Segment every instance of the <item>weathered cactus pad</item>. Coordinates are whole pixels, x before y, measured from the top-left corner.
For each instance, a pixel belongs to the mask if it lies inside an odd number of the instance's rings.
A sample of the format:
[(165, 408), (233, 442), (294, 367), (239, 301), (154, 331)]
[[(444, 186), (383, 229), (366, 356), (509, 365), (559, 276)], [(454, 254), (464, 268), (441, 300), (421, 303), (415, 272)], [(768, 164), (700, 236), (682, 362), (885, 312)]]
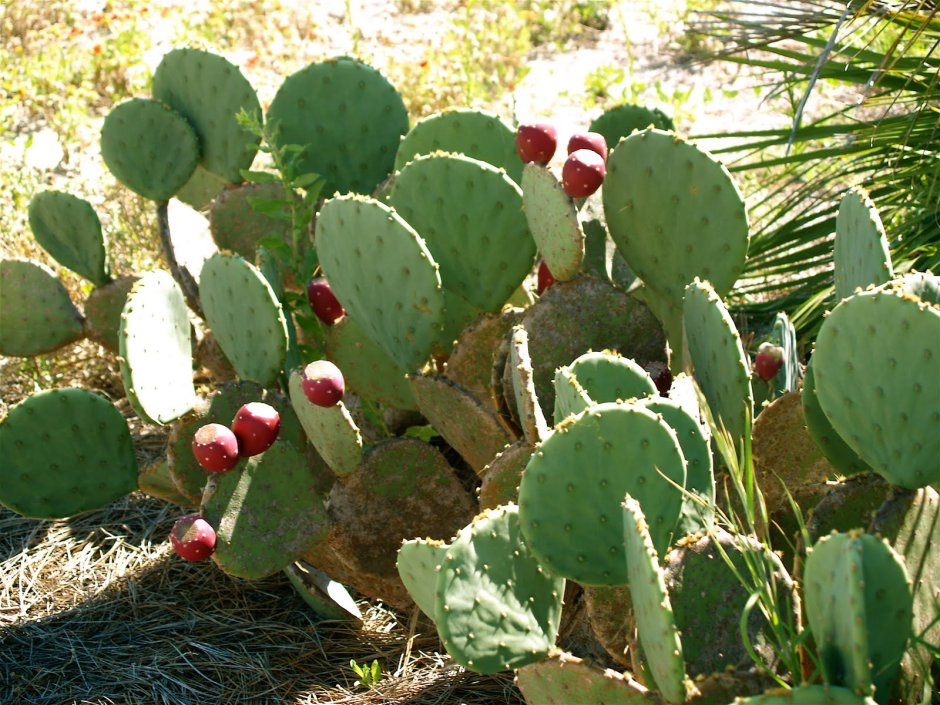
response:
[(835, 290), (837, 300), (851, 296), (857, 288), (864, 289), (871, 285), (879, 286), (892, 279), (893, 271), (886, 233), (877, 210), (865, 191), (857, 187), (847, 192), (841, 201), (836, 221), (836, 235), (833, 247)]
[(524, 326), (515, 326), (512, 332), (509, 357), (507, 363), (509, 368), (516, 413), (525, 437), (531, 443), (536, 443), (548, 435), (548, 426), (535, 389), (532, 361), (529, 354), (528, 335)]
[(33, 196), (29, 203), (28, 214), (30, 228), (38, 243), (58, 262), (98, 286), (106, 284), (110, 279), (100, 221), (93, 207), (86, 201), (68, 193), (52, 191), (43, 191)]
[(196, 132), (181, 115), (161, 101), (139, 98), (134, 98), (115, 106), (105, 119), (101, 131), (101, 154), (108, 168), (119, 181), (131, 190), (148, 199), (159, 202), (166, 201), (188, 182), (198, 163), (200, 148)]
[(912, 489), (940, 481), (940, 408), (936, 402), (940, 397), (940, 307), (913, 296), (873, 290), (857, 294), (839, 304), (825, 320), (818, 334), (813, 364), (817, 397), (822, 408), (837, 433), (861, 458), (893, 484)]
[(12, 510), (27, 517), (50, 519), (67, 517), (107, 505), (137, 488), (137, 462), (129, 428), (120, 411), (102, 396), (82, 389), (57, 389), (37, 393), (11, 408), (6, 418), (0, 425), (0, 446), (3, 450), (3, 461), (0, 465), (0, 503)]
[(498, 314), (484, 314), (465, 328), (458, 339), (446, 364), (445, 375), (475, 396), (496, 408), (492, 383), (492, 373), (495, 354), (503, 340), (507, 340), (514, 325), (518, 324), (523, 314), (522, 309), (508, 308)]
[(0, 354), (11, 356), (31, 356), (53, 351), (84, 336), (84, 326), (82, 316), (72, 302), (63, 284), (49, 268), (37, 262), (24, 259), (2, 259), (0, 266)]
[(628, 492), (640, 502), (653, 530), (653, 543), (659, 552), (669, 545), (680, 513), (682, 494), (671, 485), (670, 480), (684, 488), (686, 472), (685, 463), (675, 432), (652, 412), (622, 403), (607, 403), (593, 406), (578, 416), (565, 422), (538, 446), (523, 475), (519, 495), (520, 512), (524, 534), (534, 553), (553, 572), (589, 585), (611, 585), (627, 583), (627, 560), (624, 553), (621, 499)]
[(534, 445), (524, 439), (520, 439), (502, 449), (482, 471), (482, 481), (479, 491), (479, 500), (481, 509), (493, 509), (501, 505), (518, 502), (518, 489), (522, 474), (534, 450)]
[(834, 531), (847, 532), (854, 530), (866, 530), (880, 507), (890, 497), (892, 490), (891, 485), (875, 473), (863, 473), (828, 485), (826, 493), (811, 510), (806, 518), (806, 525), (810, 540), (814, 543)]
[(183, 48), (169, 51), (154, 71), (152, 91), (154, 97), (166, 103), (182, 115), (192, 126), (199, 138), (201, 166), (231, 183), (242, 183), (241, 170), (250, 168), (258, 149), (260, 138), (252, 134), (238, 123), (236, 116), (242, 110), (260, 118), (261, 107), (254, 90), (239, 68), (222, 57), (199, 49)]
[(120, 346), (119, 334), (122, 312), (128, 296), (134, 285), (139, 279), (135, 276), (124, 276), (116, 279), (94, 289), (89, 293), (84, 305), (84, 311), (86, 318), (86, 331), (89, 337), (95, 340), (111, 351), (117, 353)]
[(220, 568), (230, 575), (246, 578), (261, 578), (281, 570), (316, 545), (327, 535), (328, 521), (322, 498), (316, 491), (317, 478), (304, 453), (286, 441), (280, 440), (263, 453), (249, 458), (244, 467), (211, 477), (204, 494), (201, 510), (203, 516), (217, 531), (217, 543), (213, 559)]
[(198, 506), (199, 501), (193, 501), (178, 490), (169, 471), (169, 462), (164, 459), (158, 459), (140, 468), (138, 474), (138, 489), (149, 495), (178, 505), (182, 507), (191, 507)]
[(560, 182), (547, 167), (533, 163), (525, 165), (522, 178), (523, 206), (528, 226), (540, 253), (554, 278), (559, 281), (566, 281), (574, 278), (580, 270), (585, 253), (585, 235), (579, 221), (577, 209), (573, 201), (564, 191)]
[(400, 578), (417, 606), (433, 621), (435, 612), (435, 589), (438, 569), (448, 549), (448, 545), (442, 541), (420, 539), (405, 540), (398, 552), (397, 567)]
[(585, 705), (662, 705), (661, 698), (625, 674), (609, 669), (601, 669), (581, 659), (553, 648), (547, 659), (520, 668), (516, 674), (516, 682), (529, 705), (572, 705), (574, 698)]
[(628, 669), (633, 667), (628, 651), (635, 638), (636, 623), (633, 611), (631, 593), (628, 585), (616, 585), (612, 586), (584, 586), (583, 591), (583, 599), (587, 612), (588, 620), (598, 641), (616, 662)]
[(435, 616), (439, 634), (450, 655), (462, 666), (480, 673), (493, 673), (523, 666), (545, 658), (555, 642), (560, 622), (565, 581), (543, 569), (523, 539), (516, 505), (508, 505), (485, 513), (461, 530), (443, 557), (436, 585)]
[(210, 232), (213, 240), (220, 251), (231, 251), (253, 262), (256, 255), (257, 243), (260, 239), (270, 237), (280, 237), (289, 243), (290, 235), (290, 222), (255, 210), (251, 205), (251, 199), (278, 200), (286, 200), (283, 187), (278, 183), (247, 183), (234, 188), (226, 188), (213, 201), (209, 212)]
[(193, 382), (193, 369), (191, 343), (191, 325), (182, 291), (168, 272), (156, 270), (146, 274), (133, 286), (123, 309), (119, 334), (122, 379), (128, 400), (141, 418), (151, 423), (166, 424), (184, 415), (196, 404), (197, 398)]

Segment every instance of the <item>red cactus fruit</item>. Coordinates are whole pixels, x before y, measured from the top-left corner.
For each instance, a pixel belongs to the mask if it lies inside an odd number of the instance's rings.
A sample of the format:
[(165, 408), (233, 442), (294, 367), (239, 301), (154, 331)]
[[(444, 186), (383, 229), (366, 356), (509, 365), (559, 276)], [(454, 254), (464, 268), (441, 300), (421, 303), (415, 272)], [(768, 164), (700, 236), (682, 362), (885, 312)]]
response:
[(319, 406), (328, 407), (335, 405), (343, 398), (345, 387), (343, 375), (337, 366), (328, 360), (318, 360), (307, 365), (304, 369), (302, 375), (302, 384), (304, 393), (310, 402)]
[(322, 277), (311, 279), (307, 286), (307, 296), (309, 304), (317, 317), (326, 325), (332, 325), (345, 315), (345, 310), (335, 296), (327, 280)]
[(784, 351), (782, 347), (773, 344), (769, 342), (764, 342), (759, 347), (754, 362), (754, 369), (757, 375), (763, 380), (768, 381), (774, 378), (780, 370), (784, 363)]
[(537, 293), (540, 295), (556, 281), (549, 269), (545, 261), (541, 259), (537, 273)]
[(198, 463), (208, 471), (220, 473), (228, 471), (235, 467), (239, 460), (239, 450), (238, 441), (234, 433), (226, 426), (216, 423), (212, 423), (203, 426), (196, 431), (192, 443), (192, 452)]
[(174, 552), (183, 559), (187, 561), (201, 561), (210, 557), (215, 550), (216, 540), (216, 533), (212, 526), (198, 514), (192, 514), (180, 518), (175, 523), (170, 532), (170, 539)]
[(600, 133), (592, 132), (586, 132), (582, 133), (575, 133), (569, 139), (567, 146), (567, 153), (569, 154), (580, 149), (587, 149), (597, 153), (606, 161), (608, 150), (606, 139)]
[(566, 160), (562, 169), (562, 183), (564, 191), (572, 198), (584, 198), (594, 193), (601, 185), (606, 174), (605, 160), (597, 153), (588, 149), (578, 149), (571, 153)]
[(278, 436), (280, 428), (280, 415), (272, 406), (259, 402), (252, 402), (242, 406), (235, 415), (230, 428), (238, 440), (239, 453), (241, 457), (249, 457), (262, 453), (272, 445)]
[(555, 127), (549, 123), (539, 122), (519, 125), (516, 135), (516, 146), (517, 152), (524, 163), (534, 162), (540, 164), (548, 164), (555, 152), (557, 144), (557, 133)]

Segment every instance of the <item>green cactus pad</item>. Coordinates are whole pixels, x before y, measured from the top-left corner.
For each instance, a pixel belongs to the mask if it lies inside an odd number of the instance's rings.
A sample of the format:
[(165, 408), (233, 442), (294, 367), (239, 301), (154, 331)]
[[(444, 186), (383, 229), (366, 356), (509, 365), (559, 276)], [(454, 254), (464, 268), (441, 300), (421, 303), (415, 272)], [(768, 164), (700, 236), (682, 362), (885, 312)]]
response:
[(523, 165), (515, 147), (515, 130), (495, 114), (485, 111), (467, 108), (452, 108), (429, 116), (417, 122), (403, 138), (395, 157), (395, 170), (400, 171), (411, 161), (417, 157), (439, 151), (462, 154), (473, 159), (482, 161), (504, 170), (513, 181), (520, 182)]
[(604, 211), (612, 238), (630, 266), (646, 284), (677, 306), (682, 300), (687, 286), (697, 277), (709, 280), (720, 297), (727, 294), (743, 270), (748, 246), (749, 229), (744, 201), (728, 171), (710, 155), (672, 133), (649, 129), (627, 137), (609, 154), (603, 190)]
[[(392, 188), (390, 202), (397, 212), (421, 235), (439, 267), (442, 287), (483, 311), (498, 312), (532, 269), (536, 252), (522, 209), (522, 193), (517, 184), (492, 165), (460, 155), (437, 153), (416, 158), (397, 174)], [(463, 328), (470, 320), (465, 320), (458, 328)]]
[(534, 450), (534, 445), (522, 438), (502, 449), (482, 471), (482, 482), (479, 489), (479, 500), (481, 509), (494, 509), (500, 506), (518, 501), (518, 489), (522, 474)]
[(583, 588), (583, 601), (586, 608), (588, 621), (594, 634), (598, 641), (615, 661), (626, 668), (633, 668), (629, 653), (631, 643), (635, 641), (636, 622), (634, 616), (630, 588), (626, 584), (613, 586), (587, 586)]
[(553, 648), (547, 659), (525, 666), (517, 671), (516, 682), (529, 705), (574, 705), (574, 696), (581, 705), (663, 705), (659, 696), (625, 674), (609, 669), (602, 669), (586, 661)]
[(693, 374), (706, 399), (716, 425), (727, 429), (738, 448), (745, 433), (746, 418), (752, 413), (753, 395), (750, 380), (750, 366), (739, 335), (725, 306), (711, 284), (697, 280), (686, 288), (683, 312), (683, 324), (691, 365), (686, 364), (686, 371)]
[(606, 227), (603, 222), (595, 218), (583, 221), (581, 226), (584, 232), (585, 240), (585, 252), (581, 268), (586, 273), (603, 278), (609, 278), (609, 259), (607, 251), (608, 235)]
[(326, 573), (303, 561), (295, 561), (286, 567), (284, 571), (289, 581), (306, 604), (324, 619), (338, 621), (351, 619), (359, 624), (363, 621), (363, 616), (354, 599), (343, 585), (329, 577)]
[(169, 462), (164, 459), (160, 459), (139, 468), (137, 485), (138, 489), (148, 495), (184, 507), (191, 507), (198, 506), (199, 502), (194, 502), (188, 497), (183, 495), (177, 488), (169, 471)]
[(833, 251), (835, 290), (837, 301), (850, 296), (859, 288), (863, 290), (872, 285), (878, 286), (890, 280), (894, 274), (886, 234), (877, 209), (863, 189), (855, 188), (846, 193), (841, 202), (836, 220), (836, 234)]
[(786, 689), (779, 689), (757, 696), (736, 698), (730, 705), (877, 705), (872, 698), (859, 695), (849, 689), (825, 685), (812, 685)]
[(222, 570), (232, 576), (257, 579), (276, 573), (318, 544), (326, 535), (329, 523), (321, 496), (316, 492), (316, 470), (308, 465), (306, 455), (287, 441), (279, 440), (263, 453), (247, 459), (242, 469), (214, 475), (210, 478), (203, 496), (201, 514), (216, 531), (217, 541), (213, 559)]
[(417, 405), (406, 377), (406, 372), (376, 343), (372, 340), (355, 320), (347, 315), (331, 326), (325, 327), (324, 334), (327, 355), (342, 371), (347, 388), (361, 397), (400, 409), (417, 410)]
[(821, 407), (839, 435), (861, 458), (893, 484), (912, 489), (940, 481), (940, 410), (937, 405), (940, 394), (940, 308), (916, 298), (873, 290), (859, 294), (841, 302), (824, 322), (818, 334), (813, 363), (817, 396)]
[(932, 656), (926, 644), (940, 644), (940, 622), (936, 619), (940, 611), (940, 552), (936, 548), (940, 543), (940, 494), (930, 486), (911, 491), (898, 490), (879, 509), (868, 530), (885, 538), (903, 560), (912, 585), (913, 599), (913, 636), (919, 640), (910, 644), (901, 661), (901, 673), (893, 695), (901, 702), (929, 702), (931, 687), (930, 671)]
[(323, 194), (354, 192), (369, 194), (391, 173), (401, 137), (408, 131), (408, 117), (402, 98), (391, 84), (375, 69), (349, 58), (341, 58), (310, 65), (288, 77), (280, 87), (268, 110), (267, 122), (279, 127), (277, 145), (282, 146), (294, 144), (303, 147), (298, 164), (299, 173), (316, 173), (327, 180)]
[(672, 120), (657, 108), (650, 109), (640, 106), (628, 104), (623, 104), (608, 109), (590, 123), (589, 130), (603, 135), (610, 151), (613, 150), (622, 138), (629, 136), (635, 131), (643, 130), (651, 126), (666, 131), (675, 129)]
[(657, 553), (653, 545), (648, 524), (639, 503), (627, 493), (623, 505), (623, 537), (632, 603), (639, 639), (651, 673), (660, 691), (668, 702), (684, 703), (688, 697), (690, 686), (686, 679), (683, 649)]
[(110, 281), (103, 238), (99, 218), (90, 203), (68, 193), (52, 191), (45, 191), (35, 194), (29, 203), (28, 212), (29, 225), (37, 241), (59, 264), (70, 269), (91, 282), (96, 286), (101, 286)]
[(435, 591), (437, 572), (449, 546), (442, 541), (419, 539), (413, 539), (404, 542), (398, 551), (397, 568), (402, 581), (415, 603), (433, 621), (435, 612)]
[(555, 399), (553, 417), (556, 425), (568, 417), (579, 413), (591, 405), (592, 401), (567, 366), (562, 366), (556, 370), (554, 382)]
[(191, 341), (191, 326), (185, 301), (180, 287), (166, 271), (155, 270), (142, 276), (128, 295), (121, 317), (119, 333), (119, 346), (122, 378), (128, 399), (137, 414), (149, 423), (166, 424), (180, 417), (192, 409), (197, 401), (193, 380), (193, 367)]
[(143, 197), (159, 202), (166, 201), (187, 183), (197, 166), (200, 150), (196, 133), (187, 121), (170, 107), (157, 100), (134, 98), (117, 105), (104, 120), (101, 132), (101, 154), (108, 168), (121, 183)]
[(916, 298), (936, 306), (940, 305), (940, 276), (929, 272), (920, 272), (912, 271), (892, 280), (886, 288), (895, 293)]
[(816, 392), (814, 365), (812, 357), (805, 369), (801, 398), (806, 430), (833, 467), (844, 476), (851, 476), (871, 470), (871, 467), (852, 450), (833, 428), (828, 418), (821, 408)]
[(120, 345), (119, 334), (122, 312), (128, 296), (134, 285), (139, 279), (135, 276), (124, 276), (96, 288), (91, 291), (84, 305), (88, 336), (98, 342), (111, 351), (117, 353)]
[(137, 488), (137, 462), (129, 428), (122, 414), (111, 402), (95, 393), (81, 389), (57, 389), (40, 392), (12, 407), (0, 426), (0, 443), (4, 458), (0, 468), (0, 504), (23, 516), (43, 519), (64, 518), (107, 505)]
[[(701, 531), (709, 531), (714, 521), (715, 482), (712, 455), (708, 440), (697, 420), (675, 400), (653, 396), (635, 402), (638, 407), (645, 408), (661, 417), (675, 432), (687, 465), (686, 490), (694, 496), (683, 496), (681, 513), (676, 533), (688, 535)], [(695, 496), (704, 501), (696, 501)]]
[(0, 265), (0, 354), (7, 356), (32, 356), (53, 351), (84, 336), (84, 320), (72, 302), (65, 287), (51, 269), (40, 263), (24, 259), (1, 259)]
[(589, 350), (610, 350), (632, 359), (644, 367), (652, 361), (667, 363), (665, 337), (658, 321), (645, 305), (603, 280), (583, 274), (571, 282), (555, 282), (525, 314), (522, 322), (529, 334), (529, 349), (533, 366), (536, 395), (544, 409), (554, 409), (554, 371)]
[(564, 191), (559, 181), (547, 167), (532, 162), (525, 166), (522, 176), (523, 206), (529, 229), (541, 255), (556, 281), (569, 281), (579, 273), (585, 254), (585, 234), (580, 224), (577, 209), (573, 201)]
[(494, 412), (484, 407), (482, 403), (458, 385), (441, 376), (411, 375), (408, 380), (421, 413), (435, 429), (467, 462), (475, 472), (481, 473), (485, 466), (513, 439), (498, 420)]
[[(329, 498), (330, 513), (341, 536), (342, 559), (357, 582), (344, 576), (342, 580), (367, 594), (379, 592), (370, 588), (378, 584), (380, 590), (393, 590), (379, 596), (396, 606), (407, 606), (411, 600), (400, 582), (396, 565), (396, 554), (402, 542), (417, 536), (446, 541), (471, 519), (476, 510), (476, 504), (442, 454), (430, 444), (411, 438), (394, 438), (377, 443), (366, 450), (359, 470), (343, 478), (334, 485)], [(391, 578), (398, 589), (388, 583)]]
[(477, 398), (496, 409), (492, 379), (492, 373), (494, 356), (501, 343), (509, 338), (512, 327), (521, 321), (522, 309), (508, 308), (498, 314), (483, 314), (477, 320), (466, 327), (458, 339), (446, 364), (445, 375)]
[(272, 200), (286, 200), (283, 187), (278, 183), (247, 183), (240, 186), (223, 190), (212, 202), (209, 216), (211, 237), (220, 251), (231, 251), (251, 261), (255, 260), (258, 241), (263, 238), (279, 237), (290, 243), (291, 222), (255, 210), (251, 205), (251, 199)]
[(289, 390), (292, 406), (310, 441), (327, 464), (339, 476), (347, 475), (358, 469), (362, 456), (363, 443), (360, 431), (342, 400), (330, 407), (321, 407), (309, 401), (303, 392), (301, 371), (296, 370), (290, 375)]
[(655, 384), (644, 369), (634, 361), (614, 352), (585, 352), (566, 366), (592, 402), (599, 403), (632, 399), (641, 399), (655, 395), (657, 391)]
[(545, 570), (530, 550), (521, 534), (518, 506), (508, 505), (484, 513), (459, 532), (443, 558), (436, 584), (435, 619), (440, 637), (448, 652), (457, 663), (478, 673), (493, 673), (523, 666), (545, 658), (555, 642), (560, 622), (565, 581)]
[(260, 118), (261, 107), (254, 90), (239, 68), (222, 57), (200, 49), (184, 48), (170, 51), (162, 58), (153, 75), (152, 95), (181, 114), (192, 126), (198, 136), (201, 149), (200, 163), (209, 171), (220, 176), (230, 183), (242, 183), (241, 170), (250, 168), (257, 152), (260, 138), (239, 125), (236, 115), (243, 110)]
[(640, 501), (653, 527), (653, 542), (659, 552), (669, 545), (680, 513), (682, 494), (669, 481), (685, 487), (685, 463), (675, 432), (652, 412), (622, 403), (606, 403), (593, 406), (578, 416), (564, 422), (538, 446), (527, 466), (520, 485), (519, 500), (523, 531), (529, 545), (546, 567), (558, 574), (589, 585), (612, 585), (628, 582), (627, 565), (623, 547), (621, 497), (628, 492)]
[(360, 197), (345, 196), (331, 199), (324, 204), (317, 218), (315, 241), (322, 268), (337, 298), (345, 309), (400, 367), (408, 371), (417, 370), (423, 365), (439, 340), (444, 318), (444, 297), (437, 265), (421, 238), (395, 211), (376, 201)]
[(878, 510), (891, 494), (892, 488), (883, 478), (873, 473), (865, 473), (848, 478), (836, 483), (830, 483), (826, 486), (827, 492), (812, 509), (806, 521), (806, 525), (810, 540), (814, 542), (834, 531), (845, 532), (856, 530), (866, 530)]
[(207, 170), (199, 163), (192, 175), (185, 185), (175, 194), (175, 198), (198, 211), (205, 211), (226, 186), (228, 182)]
[(872, 686), (881, 705), (887, 705), (891, 688), (912, 629), (912, 598), (910, 584), (901, 558), (881, 539), (858, 531), (847, 534), (832, 534), (822, 539), (813, 547), (806, 560), (804, 571), (805, 614), (818, 648), (823, 673), (827, 682), (845, 686), (859, 693), (870, 694)]
[(507, 360), (517, 415), (525, 438), (532, 443), (536, 443), (547, 435), (549, 428), (536, 395), (533, 376), (532, 363), (529, 355), (527, 330), (522, 326), (515, 326), (512, 332), (510, 347), (510, 354)]
[(201, 271), (199, 289), (206, 319), (220, 346), (240, 377), (268, 386), (274, 383), (281, 371), (285, 361), (288, 347), (288, 334), (283, 310), (271, 286), (256, 267), (240, 257), (218, 253), (207, 259)]

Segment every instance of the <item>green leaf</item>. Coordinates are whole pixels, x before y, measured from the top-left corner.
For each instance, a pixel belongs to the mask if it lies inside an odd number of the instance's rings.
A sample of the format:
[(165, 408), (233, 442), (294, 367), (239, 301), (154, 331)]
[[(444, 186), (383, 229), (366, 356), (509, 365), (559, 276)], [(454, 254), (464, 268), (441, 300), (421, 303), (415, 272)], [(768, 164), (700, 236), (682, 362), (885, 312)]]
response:
[(245, 180), (255, 183), (271, 183), (279, 181), (279, 177), (275, 174), (268, 172), (247, 170), (246, 168), (239, 171), (241, 175)]

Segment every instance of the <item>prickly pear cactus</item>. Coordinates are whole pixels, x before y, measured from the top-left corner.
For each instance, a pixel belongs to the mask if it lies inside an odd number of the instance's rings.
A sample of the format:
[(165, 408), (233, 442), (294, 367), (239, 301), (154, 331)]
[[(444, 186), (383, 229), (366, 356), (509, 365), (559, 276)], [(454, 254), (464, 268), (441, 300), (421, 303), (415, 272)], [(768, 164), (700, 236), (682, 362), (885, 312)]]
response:
[(833, 252), (836, 301), (852, 295), (856, 289), (864, 289), (872, 285), (878, 286), (892, 279), (893, 271), (886, 234), (877, 210), (863, 189), (857, 188), (846, 193), (841, 202), (836, 220), (836, 235)]
[(289, 384), (289, 393), (292, 406), (310, 441), (327, 464), (339, 476), (347, 475), (358, 469), (362, 459), (363, 441), (360, 431), (351, 414), (342, 400), (329, 407), (319, 406), (309, 401), (304, 392), (301, 372), (296, 370), (291, 373)]
[(95, 340), (111, 351), (117, 353), (120, 347), (119, 334), (122, 312), (128, 296), (138, 280), (137, 276), (124, 276), (116, 279), (94, 289), (89, 294), (84, 305), (84, 311), (86, 318), (86, 330), (88, 337)]
[(100, 221), (93, 207), (85, 200), (64, 192), (44, 191), (33, 196), (28, 207), (28, 215), (30, 228), (38, 243), (60, 264), (70, 269), (91, 282), (96, 286), (102, 286), (110, 281)]
[(662, 701), (656, 693), (649, 690), (626, 674), (609, 669), (601, 669), (582, 659), (553, 648), (547, 658), (519, 669), (516, 674), (516, 682), (529, 705), (571, 705), (575, 700), (586, 705), (662, 705)]
[(213, 240), (220, 251), (230, 251), (242, 256), (251, 262), (255, 261), (258, 241), (263, 238), (272, 237), (280, 237), (289, 243), (290, 231), (290, 222), (256, 211), (251, 205), (251, 199), (279, 200), (286, 199), (283, 187), (277, 183), (246, 183), (234, 188), (226, 188), (213, 200), (209, 212), (210, 232)]
[(398, 552), (397, 565), (399, 575), (403, 583), (416, 604), (433, 621), (435, 613), (435, 589), (438, 570), (450, 546), (442, 541), (422, 539), (413, 539), (404, 542)]
[(573, 201), (564, 191), (561, 184), (548, 168), (531, 162), (525, 166), (522, 177), (523, 205), (529, 229), (539, 250), (554, 278), (559, 281), (566, 281), (575, 277), (580, 270), (585, 254), (585, 234), (579, 221), (577, 209)]
[(787, 689), (778, 689), (758, 696), (736, 698), (731, 705), (875, 705), (875, 701), (871, 698), (857, 694), (850, 689), (825, 685), (810, 685)]
[(622, 139), (637, 131), (652, 127), (667, 131), (675, 129), (674, 123), (670, 118), (657, 108), (650, 109), (642, 106), (627, 104), (622, 104), (608, 109), (590, 123), (589, 130), (603, 135), (609, 150), (613, 150)]

